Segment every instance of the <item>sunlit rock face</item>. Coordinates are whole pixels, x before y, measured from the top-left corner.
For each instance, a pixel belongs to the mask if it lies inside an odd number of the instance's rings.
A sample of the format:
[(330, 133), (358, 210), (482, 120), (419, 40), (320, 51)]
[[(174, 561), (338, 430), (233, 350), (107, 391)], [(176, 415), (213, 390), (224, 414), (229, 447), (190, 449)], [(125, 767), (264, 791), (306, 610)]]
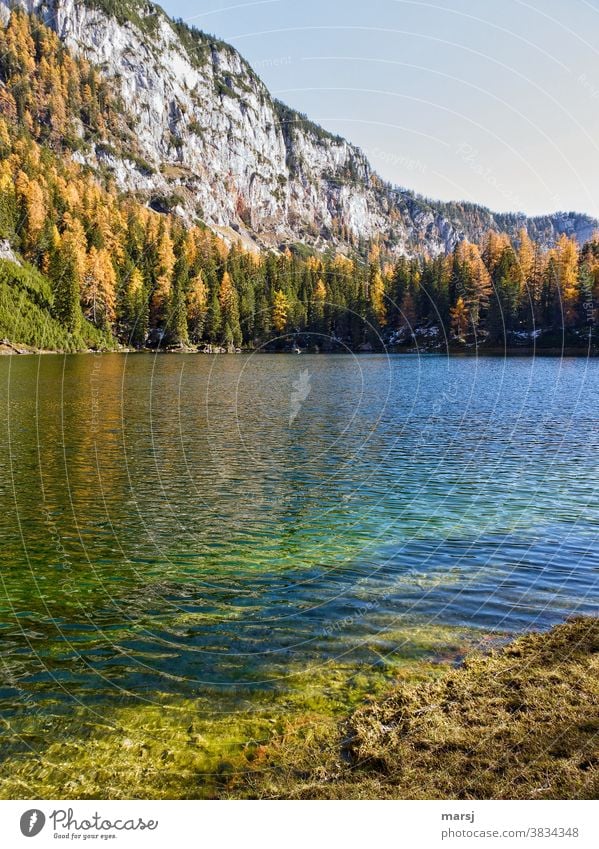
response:
[[(201, 220), (227, 238), (270, 248), (297, 241), (319, 247), (332, 242), (342, 246), (379, 236), (395, 254), (412, 254), (424, 250), (433, 255), (447, 252), (464, 236), (477, 240), (490, 228), (514, 232), (524, 224), (535, 238), (549, 245), (561, 231), (584, 239), (598, 224), (588, 217), (571, 214), (530, 220), (520, 216), (494, 216), (482, 207), (436, 204), (384, 183), (372, 171), (363, 153), (345, 140), (327, 133), (276, 101), (239, 53), (228, 44), (175, 25), (159, 8), (140, 0), (126, 0), (116, 17), (104, 10), (116, 6), (105, 0), (20, 0), (20, 6), (39, 15), (69, 47), (98, 65), (120, 91), (142, 155), (149, 168), (99, 147), (79, 157), (90, 165), (109, 168), (121, 189), (143, 192), (151, 204), (154, 197), (171, 198), (171, 208), (188, 221)], [(6, 19), (11, 0), (0, 0), (0, 6)]]

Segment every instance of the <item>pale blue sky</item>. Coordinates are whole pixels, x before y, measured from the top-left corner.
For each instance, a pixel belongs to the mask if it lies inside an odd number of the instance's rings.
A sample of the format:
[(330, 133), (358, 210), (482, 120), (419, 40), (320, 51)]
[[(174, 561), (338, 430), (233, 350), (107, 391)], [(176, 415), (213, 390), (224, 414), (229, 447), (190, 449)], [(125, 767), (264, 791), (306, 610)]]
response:
[(343, 135), (361, 147), (381, 176), (435, 198), (473, 200), (497, 210), (521, 210), (533, 214), (571, 208), (599, 216), (599, 0), (384, 0), (254, 0), (162, 0), (165, 10), (231, 43), (243, 54), (275, 95), (330, 130)]

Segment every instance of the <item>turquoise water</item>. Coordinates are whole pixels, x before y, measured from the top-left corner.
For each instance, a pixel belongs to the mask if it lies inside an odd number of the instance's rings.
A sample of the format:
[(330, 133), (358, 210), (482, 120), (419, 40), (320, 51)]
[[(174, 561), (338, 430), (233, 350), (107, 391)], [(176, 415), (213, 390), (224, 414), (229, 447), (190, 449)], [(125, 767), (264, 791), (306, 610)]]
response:
[(389, 653), (402, 652), (401, 629), (451, 627), (502, 634), (549, 626), (577, 612), (596, 613), (598, 596), (597, 417), (599, 362), (585, 360), (359, 356), (216, 356), (107, 354), (0, 358), (0, 471), (2, 567), (0, 589), (0, 708), (5, 718), (37, 709), (40, 715), (92, 704), (132, 705), (160, 694), (195, 697), (242, 706), (252, 691), (285, 691), (291, 675), (322, 661), (381, 663)]

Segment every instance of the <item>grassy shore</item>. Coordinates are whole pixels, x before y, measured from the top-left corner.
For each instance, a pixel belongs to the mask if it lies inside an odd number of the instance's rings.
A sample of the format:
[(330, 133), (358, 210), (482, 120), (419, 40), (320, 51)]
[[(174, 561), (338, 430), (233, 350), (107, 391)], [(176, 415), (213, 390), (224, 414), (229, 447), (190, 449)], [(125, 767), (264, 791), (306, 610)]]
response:
[(487, 655), (471, 654), (458, 669), (447, 670), (439, 679), (424, 683), (407, 683), (357, 710), (338, 730), (335, 736), (307, 742), (286, 739), (269, 755), (270, 767), (254, 785), (255, 796), (277, 798), (533, 799), (596, 798), (599, 794), (599, 619), (576, 618), (546, 633), (524, 635), (499, 651)]
[[(201, 723), (198, 703), (123, 709), (107, 729), (90, 728), (87, 739), (81, 727), (75, 737), (56, 739), (41, 753), (10, 757), (1, 767), (0, 794), (2, 798), (300, 798), (312, 799), (395, 798), (484, 799), (488, 798), (567, 799), (596, 798), (599, 794), (599, 618), (576, 618), (547, 632), (526, 635), (491, 653), (470, 652), (462, 664), (420, 661), (406, 664), (384, 688), (366, 679), (359, 688), (372, 694), (356, 701), (347, 687), (349, 671), (330, 670), (326, 706), (320, 694), (303, 692), (287, 715), (269, 714), (265, 704), (257, 717), (216, 717), (211, 724)], [(331, 691), (337, 708), (330, 711)]]

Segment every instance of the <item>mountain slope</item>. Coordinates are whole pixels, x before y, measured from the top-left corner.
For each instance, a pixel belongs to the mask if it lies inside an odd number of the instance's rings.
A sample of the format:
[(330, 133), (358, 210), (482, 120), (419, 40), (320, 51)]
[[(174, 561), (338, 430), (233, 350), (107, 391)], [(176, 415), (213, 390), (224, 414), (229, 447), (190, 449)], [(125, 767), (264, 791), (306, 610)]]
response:
[[(113, 347), (119, 343), (136, 348), (164, 346), (207, 351), (299, 345), (310, 348), (362, 350), (412, 346), (420, 333), (428, 346), (529, 343), (533, 338), (546, 346), (593, 347), (592, 331), (599, 294), (599, 236), (581, 246), (563, 233), (552, 249), (520, 232), (515, 237), (489, 229), (494, 219), (478, 206), (437, 205), (434, 213), (443, 226), (410, 243), (414, 220), (427, 214), (425, 203), (407, 193), (395, 193), (374, 177), (367, 188), (352, 174), (355, 196), (389, 204), (381, 239), (361, 241), (343, 220), (327, 231), (314, 220), (274, 221), (275, 229), (286, 225), (297, 244), (283, 251), (247, 251), (220, 238), (197, 217), (197, 191), (217, 192), (218, 177), (196, 175), (171, 162), (159, 161), (120, 87), (80, 52), (77, 56), (37, 15), (13, 9), (5, 27), (0, 26), (0, 256), (6, 260), (0, 315), (0, 338), (15, 343), (64, 350)], [(282, 231), (259, 228), (231, 176), (224, 198), (237, 198), (229, 219), (233, 228), (245, 221), (247, 239), (270, 238)], [(295, 132), (309, 135), (323, 150), (344, 144), (300, 117), (292, 125)], [(473, 235), (483, 236), (480, 246), (463, 238), (444, 256), (429, 257), (461, 234), (448, 218), (459, 213)], [(302, 168), (290, 155), (298, 149), (288, 142), (286, 162), (291, 186)], [(303, 236), (328, 248), (320, 252), (296, 241)], [(410, 250), (421, 255), (390, 257), (388, 248), (393, 244), (398, 252)], [(314, 202), (331, 202), (322, 187)], [(171, 129), (177, 153), (185, 144)], [(513, 230), (518, 218), (505, 216), (505, 226)], [(273, 104), (279, 115), (290, 116), (285, 106)]]
[[(477, 204), (441, 204), (392, 187), (374, 174), (364, 155), (348, 142), (325, 131), (271, 97), (267, 89), (237, 51), (225, 43), (170, 19), (158, 6), (138, 0), (24, 0), (16, 4), (41, 16), (67, 46), (96, 64), (119, 88), (135, 138), (135, 151), (128, 156), (101, 143), (79, 154), (81, 162), (111, 170), (120, 189), (137, 191), (156, 210), (173, 209), (189, 223), (200, 220), (227, 237), (266, 247), (301, 241), (320, 248), (329, 243), (357, 244), (379, 235), (391, 252), (413, 254), (423, 250), (434, 255), (450, 251), (463, 235), (476, 241), (490, 228), (514, 234), (525, 225), (533, 238), (548, 246), (563, 232), (585, 241), (598, 225), (594, 219), (572, 213), (529, 219), (519, 215), (495, 215)], [(5, 14), (14, 1), (0, 0), (0, 8)]]

